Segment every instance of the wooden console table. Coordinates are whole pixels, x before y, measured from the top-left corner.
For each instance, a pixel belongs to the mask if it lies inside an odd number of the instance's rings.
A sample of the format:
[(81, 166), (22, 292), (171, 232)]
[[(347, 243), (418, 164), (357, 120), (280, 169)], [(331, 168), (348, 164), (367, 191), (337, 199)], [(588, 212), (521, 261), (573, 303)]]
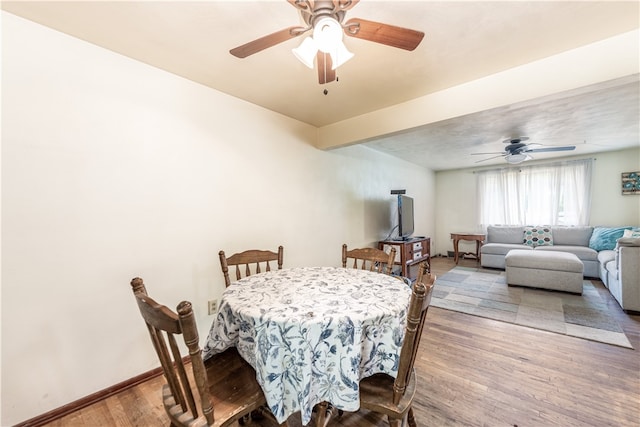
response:
[(471, 241), (476, 241), (476, 249), (475, 253), (465, 252), (462, 256), (470, 255), (475, 257), (480, 262), (480, 249), (485, 239), (485, 234), (467, 233), (451, 233), (451, 239), (453, 239), (454, 255), (454, 261), (457, 265), (459, 258), (458, 245), (460, 240)]
[(423, 261), (427, 261), (430, 270), (430, 237), (418, 237), (407, 240), (387, 240), (378, 242), (378, 248), (384, 251), (386, 246), (394, 246), (396, 250), (396, 260), (395, 264), (401, 265), (401, 273), (403, 277), (406, 277), (413, 281), (417, 278), (418, 270), (418, 265)]

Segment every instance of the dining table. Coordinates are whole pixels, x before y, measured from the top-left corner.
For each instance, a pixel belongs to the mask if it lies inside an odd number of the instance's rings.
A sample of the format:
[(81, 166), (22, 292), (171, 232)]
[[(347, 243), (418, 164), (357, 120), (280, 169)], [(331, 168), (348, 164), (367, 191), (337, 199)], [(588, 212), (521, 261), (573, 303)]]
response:
[(281, 423), (298, 411), (303, 425), (309, 424), (315, 405), (327, 403), (340, 410), (353, 412), (359, 410), (359, 380), (381, 372), (396, 377), (411, 289), (405, 282), (393, 276), (361, 269), (330, 267), (299, 267), (271, 271), (252, 275), (232, 283), (222, 294), (218, 312), (212, 324), (203, 349), (204, 359), (235, 346), (239, 353), (256, 371), (256, 377), (264, 392), (269, 409)]

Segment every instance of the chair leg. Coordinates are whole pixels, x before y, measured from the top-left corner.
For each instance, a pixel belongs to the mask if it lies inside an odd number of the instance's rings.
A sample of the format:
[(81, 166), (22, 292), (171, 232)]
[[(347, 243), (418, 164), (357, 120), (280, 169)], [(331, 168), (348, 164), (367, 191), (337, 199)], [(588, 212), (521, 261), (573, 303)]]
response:
[(261, 420), (265, 418), (265, 414), (266, 412), (270, 412), (267, 406), (263, 405), (250, 413), (250, 419), (255, 420)]
[(326, 418), (327, 418), (328, 403), (327, 401), (319, 403), (316, 407), (316, 415), (315, 426), (318, 427), (325, 427), (328, 421)]
[(410, 407), (408, 413), (407, 417), (408, 425), (410, 427), (417, 427), (417, 423), (416, 423), (412, 407)]
[(275, 424), (281, 427), (289, 427), (288, 420), (286, 420), (282, 423), (278, 423), (276, 418), (266, 405), (263, 405), (256, 410), (252, 412), (253, 415), (257, 415), (257, 419), (265, 419), (265, 418), (269, 420)]
[(390, 416), (388, 416), (388, 422), (390, 427), (402, 427), (402, 420), (397, 418), (393, 418)]
[(331, 420), (337, 415), (342, 417), (343, 411), (336, 408), (330, 403), (325, 401), (318, 404), (314, 407), (314, 412), (316, 412), (315, 427), (324, 427), (328, 426)]

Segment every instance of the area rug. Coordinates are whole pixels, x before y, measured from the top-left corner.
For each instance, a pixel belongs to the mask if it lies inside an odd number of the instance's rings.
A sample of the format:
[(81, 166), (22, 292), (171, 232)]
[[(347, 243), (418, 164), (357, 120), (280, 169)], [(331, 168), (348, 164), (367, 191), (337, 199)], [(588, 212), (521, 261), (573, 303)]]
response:
[(506, 284), (504, 271), (495, 271), (461, 267), (457, 267), (437, 278), (432, 297), (431, 305), (436, 307), (557, 333), (629, 348), (633, 348), (616, 319), (608, 313), (606, 304), (591, 281), (583, 280), (583, 295), (578, 295), (553, 291), (512, 286)]

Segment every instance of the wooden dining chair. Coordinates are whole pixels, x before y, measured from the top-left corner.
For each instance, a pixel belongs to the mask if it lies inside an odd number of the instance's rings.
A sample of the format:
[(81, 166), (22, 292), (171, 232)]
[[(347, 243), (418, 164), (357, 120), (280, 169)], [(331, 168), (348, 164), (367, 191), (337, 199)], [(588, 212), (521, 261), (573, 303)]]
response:
[(342, 265), (345, 269), (347, 267), (348, 259), (353, 259), (352, 267), (371, 271), (375, 271), (380, 273), (391, 274), (395, 259), (396, 249), (392, 247), (389, 253), (387, 253), (382, 250), (374, 248), (360, 248), (348, 250), (346, 244), (343, 244), (342, 249)]
[(266, 271), (271, 271), (271, 262), (277, 263), (277, 268), (282, 270), (283, 262), (283, 246), (279, 246), (277, 252), (266, 250), (248, 250), (234, 254), (230, 257), (226, 257), (225, 252), (221, 250), (219, 256), (221, 266), (225, 281), (226, 287), (230, 286), (231, 282), (229, 275), (229, 266), (235, 266), (236, 280), (249, 276), (253, 274), (262, 272), (262, 268)]
[(408, 425), (412, 427), (416, 427), (416, 423), (412, 408), (412, 405), (416, 391), (416, 376), (414, 365), (436, 277), (433, 273), (423, 277), (423, 282), (414, 283), (411, 297), (407, 314), (407, 322), (400, 355), (398, 372), (395, 379), (387, 374), (377, 374), (360, 380), (360, 396), (361, 408), (386, 415), (390, 426), (397, 427)]
[[(238, 353), (235, 347), (215, 355), (203, 362), (195, 318), (190, 301), (183, 301), (177, 307), (177, 313), (158, 303), (148, 296), (142, 278), (135, 278), (130, 282), (138, 307), (147, 327), (155, 350), (159, 358), (166, 382), (162, 388), (163, 405), (173, 427), (190, 426), (226, 426), (249, 415), (252, 411), (259, 410), (277, 424), (274, 415), (263, 411), (266, 401), (262, 390), (256, 379), (255, 370)], [(182, 335), (190, 357), (183, 357), (176, 340), (176, 335)], [(191, 372), (186, 371), (190, 360)], [(287, 426), (286, 422), (281, 426)]]
[(418, 273), (416, 280), (416, 282), (423, 283), (424, 283), (424, 277), (430, 273), (430, 262), (426, 260), (421, 262), (420, 263), (418, 267), (419, 268)]
[[(414, 282), (421, 282), (424, 275), (430, 273), (430, 263), (427, 259), (419, 263), (418, 268), (419, 268), (417, 278)], [(414, 281), (407, 277), (396, 275), (392, 276), (395, 277), (410, 287), (413, 286)]]

